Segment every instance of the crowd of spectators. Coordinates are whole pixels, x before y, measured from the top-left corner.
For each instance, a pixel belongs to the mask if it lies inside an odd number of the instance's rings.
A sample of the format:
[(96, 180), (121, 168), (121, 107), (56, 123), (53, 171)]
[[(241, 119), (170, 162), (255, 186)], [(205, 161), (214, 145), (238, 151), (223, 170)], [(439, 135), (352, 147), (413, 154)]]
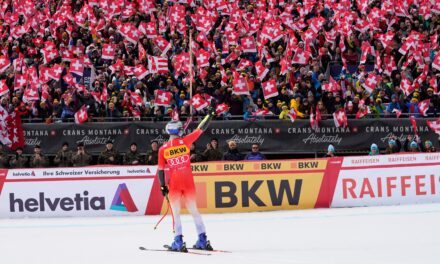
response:
[[(157, 141), (153, 141), (148, 151), (142, 152), (138, 149), (137, 144), (133, 142), (125, 153), (121, 152), (114, 148), (113, 141), (107, 141), (103, 150), (97, 157), (97, 159), (93, 160), (93, 155), (88, 152), (82, 142), (78, 143), (75, 150), (72, 150), (67, 142), (63, 143), (61, 148), (50, 161), (49, 157), (43, 153), (41, 148), (38, 144), (34, 148), (34, 153), (31, 155), (24, 155), (22, 148), (17, 148), (14, 154), (8, 155), (2, 144), (0, 142), (0, 168), (26, 168), (63, 167), (76, 167), (87, 166), (95, 164), (100, 165), (158, 165), (158, 157), (159, 145)], [(224, 152), (218, 148), (218, 140), (213, 138), (203, 151), (197, 149), (194, 142), (190, 148), (190, 158), (191, 162), (217, 161), (266, 160), (266, 156), (259, 151), (259, 144), (252, 144), (250, 147), (250, 152), (246, 154), (241, 153), (237, 148), (236, 142), (232, 140), (228, 142), (228, 149)]]
[[(87, 106), (88, 117), (102, 121), (111, 119), (144, 117), (162, 121), (175, 107), (183, 117), (190, 113), (191, 93), (228, 106), (228, 111), (222, 113), (219, 118), (227, 119), (231, 116), (242, 116), (246, 119), (271, 113), (283, 120), (290, 108), (295, 108), (298, 118), (306, 118), (313, 112), (319, 111), (323, 119), (340, 108), (345, 108), (348, 116), (373, 117), (395, 116), (401, 112), (415, 115), (438, 116), (440, 109), (438, 90), (440, 75), (439, 37), (440, 27), (440, 7), (436, 1), (394, 0), (372, 1), (355, 0), (323, 1), (280, 0), (210, 1), (191, 0), (167, 1), (139, 0), (112, 1), (108, 0), (60, 0), (56, 1), (6, 1), (1, 5), (0, 52), (1, 106), (9, 112), (21, 107), (26, 113), (21, 117), (32, 122), (60, 122), (73, 118), (82, 106)], [(158, 105), (157, 90), (171, 92), (172, 98), (168, 107)], [(236, 94), (236, 81), (243, 77), (249, 89), (249, 95)], [(276, 94), (265, 95), (261, 85), (270, 81), (276, 81)], [(158, 71), (152, 56), (165, 58), (168, 64), (165, 70)], [(79, 73), (72, 62), (79, 58), (86, 69)], [(188, 69), (191, 35), (194, 70)], [(133, 68), (141, 64), (149, 73), (139, 76)], [(202, 64), (201, 57), (207, 51), (210, 61)], [(190, 75), (193, 75), (193, 91), (189, 91)], [(421, 102), (429, 99), (428, 108), (420, 107)], [(109, 149), (104, 162), (112, 163)], [(255, 48), (248, 49), (248, 39)], [(104, 47), (114, 49), (110, 55)], [(170, 42), (164, 49), (161, 45)], [(335, 65), (341, 69), (335, 72)]]

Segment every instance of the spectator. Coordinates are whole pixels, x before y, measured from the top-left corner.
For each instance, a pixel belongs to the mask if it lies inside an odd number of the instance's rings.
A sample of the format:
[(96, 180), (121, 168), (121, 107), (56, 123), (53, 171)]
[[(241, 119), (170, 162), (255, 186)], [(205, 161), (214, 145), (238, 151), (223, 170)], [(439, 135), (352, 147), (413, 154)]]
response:
[(227, 152), (225, 152), (223, 156), (223, 160), (232, 161), (239, 161), (244, 159), (243, 154), (238, 151), (236, 142), (232, 140), (231, 139), (228, 143), (228, 148)]
[(370, 147), (370, 150), (369, 155), (372, 156), (379, 155), (380, 153), (379, 149), (377, 145), (378, 144), (373, 143)]
[(396, 136), (392, 136), (388, 141), (388, 143), (387, 147), (385, 151), (386, 154), (392, 154), (400, 152), (401, 148), (401, 144), (399, 138), (398, 140)]
[(119, 159), (118, 161), (119, 156), (117, 150), (114, 149), (113, 142), (112, 140), (108, 140), (106, 143), (105, 149), (101, 152), (98, 158), (98, 164), (108, 164), (115, 165), (119, 164)]
[(331, 143), (328, 147), (327, 152), (324, 156), (325, 157), (335, 157), (335, 149), (333, 145)]
[(141, 163), (141, 156), (137, 148), (137, 144), (133, 142), (130, 146), (130, 147), (129, 151), (125, 154), (124, 159), (124, 164), (127, 165), (140, 165)]
[(62, 146), (61, 150), (58, 151), (54, 159), (54, 163), (59, 167), (71, 167), (72, 165), (72, 159), (73, 153), (70, 149), (69, 151), (69, 144), (66, 142), (64, 142)]
[(20, 147), (16, 149), (16, 153), (10, 160), (10, 167), (13, 168), (26, 168), (28, 165), (28, 158), (23, 155), (23, 149)]
[(420, 152), (421, 147), (418, 146), (421, 145), (421, 141), (419, 137), (417, 135), (413, 138), (410, 134), (406, 139), (403, 146), (405, 152)]
[(256, 144), (252, 144), (251, 148), (251, 152), (245, 156), (245, 160), (266, 160), (266, 159), (265, 155), (260, 152), (259, 148), (259, 144), (255, 143)]
[(196, 145), (194, 142), (190, 147), (190, 161), (193, 162), (199, 162), (203, 161), (203, 158), (201, 154), (196, 150)]
[(212, 138), (210, 142), (211, 143), (207, 143), (206, 148), (202, 155), (205, 161), (215, 161), (222, 160), (223, 155), (219, 148), (218, 140), (216, 138)]
[(244, 121), (255, 121), (256, 118), (255, 118), (253, 110), (253, 106), (249, 105), (248, 107), (247, 105), (247, 111), (244, 113), (243, 118)]
[(75, 167), (79, 167), (86, 166), (90, 165), (92, 158), (90, 154), (86, 151), (84, 147), (84, 143), (80, 142), (77, 145), (77, 152), (73, 154), (72, 159), (72, 165)]
[(3, 145), (0, 141), (0, 168), (7, 168), (9, 161), (9, 160), (7, 153), (4, 151), (3, 146)]
[(47, 166), (48, 166), (48, 160), (46, 156), (41, 152), (41, 147), (38, 145), (37, 144), (34, 148), (34, 154), (31, 156), (30, 161), (30, 167), (35, 168), (43, 168)]
[(158, 141), (152, 141), (151, 144), (151, 149), (148, 153), (147, 151), (146, 160), (146, 164), (149, 165), (157, 165), (158, 163), (158, 157), (159, 145)]
[[(434, 147), (432, 142), (430, 140), (426, 140), (422, 146), (422, 151), (425, 152), (436, 152), (436, 148)], [(439, 146), (440, 144), (440, 137), (438, 138), (439, 142)]]

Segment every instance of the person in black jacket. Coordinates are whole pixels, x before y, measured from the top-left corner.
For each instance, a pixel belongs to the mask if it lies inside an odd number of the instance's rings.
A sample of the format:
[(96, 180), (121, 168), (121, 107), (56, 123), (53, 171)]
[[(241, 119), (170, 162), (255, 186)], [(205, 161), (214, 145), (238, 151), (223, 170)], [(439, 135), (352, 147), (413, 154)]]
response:
[(223, 160), (232, 161), (239, 161), (244, 159), (244, 155), (238, 151), (236, 142), (232, 140), (228, 142), (228, 151), (224, 153), (223, 158)]

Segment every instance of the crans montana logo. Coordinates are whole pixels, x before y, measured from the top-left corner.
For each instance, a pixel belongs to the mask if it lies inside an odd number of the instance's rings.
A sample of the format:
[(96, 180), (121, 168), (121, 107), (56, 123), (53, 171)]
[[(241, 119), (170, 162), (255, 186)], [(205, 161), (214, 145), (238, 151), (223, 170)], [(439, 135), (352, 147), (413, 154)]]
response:
[(114, 197), (110, 208), (111, 210), (124, 211), (133, 212), (137, 212), (138, 210), (131, 196), (125, 183), (121, 183), (118, 187)]

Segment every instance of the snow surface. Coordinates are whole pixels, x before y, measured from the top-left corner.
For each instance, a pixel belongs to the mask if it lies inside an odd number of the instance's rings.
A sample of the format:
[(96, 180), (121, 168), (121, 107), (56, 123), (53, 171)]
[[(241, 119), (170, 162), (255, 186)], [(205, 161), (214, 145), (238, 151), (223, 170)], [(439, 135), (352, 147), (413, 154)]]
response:
[[(409, 263), (440, 263), (439, 247), (440, 231), (440, 204), (399, 206), (267, 212), (234, 214), (204, 215), (208, 236), (214, 248), (233, 251), (233, 253), (214, 253), (210, 256), (204, 256), (165, 252), (149, 252), (138, 250), (139, 246), (160, 249), (163, 244), (170, 243), (172, 239), (171, 221), (169, 217), (156, 230), (152, 230), (160, 216), (132, 217), (86, 218), (30, 219), (0, 220), (0, 264), (35, 264), (39, 263), (50, 264), (74, 263), (79, 264), (106, 264), (189, 263), (193, 264), (202, 263), (332, 263), (388, 263), (404, 264)], [(191, 246), (196, 240), (195, 228), (189, 215), (182, 218), (186, 243)]]

